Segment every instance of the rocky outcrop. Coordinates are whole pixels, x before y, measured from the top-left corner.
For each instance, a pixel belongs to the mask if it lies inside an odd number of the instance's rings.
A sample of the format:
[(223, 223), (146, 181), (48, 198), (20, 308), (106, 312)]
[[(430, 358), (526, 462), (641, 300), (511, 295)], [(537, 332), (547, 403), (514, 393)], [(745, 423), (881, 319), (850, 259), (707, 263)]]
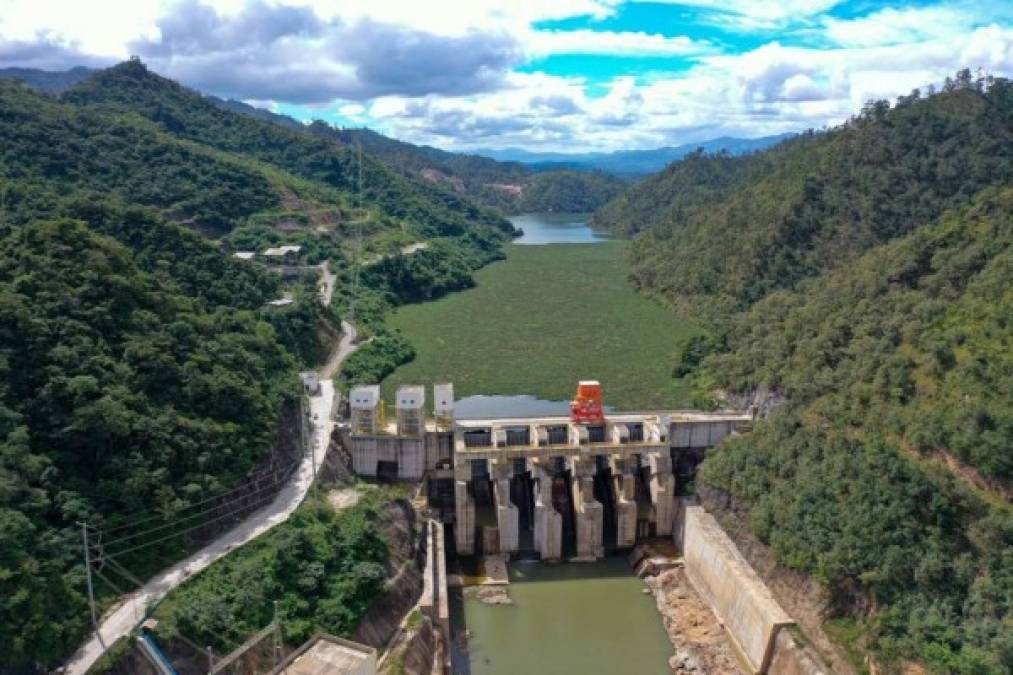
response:
[(415, 626), (410, 626), (398, 636), (378, 669), (378, 675), (443, 675), (445, 670), (443, 665), (446, 661), (446, 646), (440, 633), (435, 624), (427, 617), (422, 616)]
[(392, 637), (405, 617), (415, 605), (423, 591), (423, 572), (425, 564), (425, 547), (414, 509), (407, 500), (396, 500), (388, 505), (379, 523), (390, 552), (387, 564), (387, 590), (371, 606), (350, 639), (381, 649)]
[(741, 675), (743, 671), (739, 668), (734, 651), (723, 628), (712, 611), (698, 596), (687, 579), (682, 563), (678, 562), (672, 567), (661, 572), (655, 576), (649, 574), (642, 578), (654, 596), (667, 633), (675, 651), (669, 662), (672, 672), (678, 675)]

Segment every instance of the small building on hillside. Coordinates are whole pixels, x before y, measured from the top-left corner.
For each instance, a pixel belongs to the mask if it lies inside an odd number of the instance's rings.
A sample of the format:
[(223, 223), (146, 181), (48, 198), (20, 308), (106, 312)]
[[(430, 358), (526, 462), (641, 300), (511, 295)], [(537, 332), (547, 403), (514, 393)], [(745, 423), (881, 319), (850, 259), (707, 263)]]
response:
[(284, 246), (272, 247), (264, 250), (261, 255), (267, 262), (274, 264), (284, 264), (293, 262), (297, 259), (302, 247), (298, 245), (282, 245)]
[(377, 650), (372, 647), (320, 632), (305, 643), (271, 671), (271, 675), (375, 675), (377, 666)]
[(249, 261), (254, 259), (257, 254), (253, 251), (238, 251), (233, 253), (233, 257), (243, 260)]
[(300, 373), (300, 375), (305, 392), (310, 395), (315, 395), (319, 394), (321, 389), (318, 374), (313, 371), (307, 371)]

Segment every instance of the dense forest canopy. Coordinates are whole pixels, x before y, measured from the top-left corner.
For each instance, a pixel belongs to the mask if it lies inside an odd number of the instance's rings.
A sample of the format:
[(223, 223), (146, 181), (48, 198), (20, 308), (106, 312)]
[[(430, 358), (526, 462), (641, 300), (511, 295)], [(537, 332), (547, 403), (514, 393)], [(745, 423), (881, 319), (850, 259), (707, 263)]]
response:
[(1003, 79), (973, 79), (965, 70), (937, 93), (868, 104), (860, 115), (840, 128), (791, 139), (768, 151), (745, 157), (692, 155), (599, 210), (595, 222), (637, 236), (632, 255), (637, 283), (711, 320), (712, 334), (686, 345), (677, 373), (692, 372), (702, 400), (731, 394), (763, 403), (770, 398), (786, 401), (750, 432), (710, 454), (701, 469), (699, 489), (707, 505), (722, 511), (731, 503), (744, 508), (753, 531), (783, 562), (825, 583), (834, 601), (826, 617), (851, 637), (855, 655), (871, 653), (890, 672), (913, 660), (934, 673), (1004, 673), (1013, 671), (1013, 509), (1009, 503), (1013, 481), (1013, 252), (1013, 84)]
[[(206, 501), (268, 473), (274, 482), (290, 449), (300, 387), (296, 370), (319, 363), (339, 324), (335, 309), (321, 304), (316, 264), (328, 262), (339, 278), (336, 298), (347, 301), (349, 289), (348, 239), (362, 233), (368, 251), (395, 249), (407, 242), (431, 240), (434, 253), (384, 264), (361, 285), (365, 303), (372, 293), (379, 311), (418, 292), (427, 297), (470, 283), (469, 271), (495, 257), (513, 229), (503, 217), (439, 186), (393, 172), (367, 154), (362, 157), (362, 194), (358, 192), (359, 156), (340, 143), (237, 112), (154, 74), (135, 61), (89, 75), (58, 97), (41, 94), (18, 82), (0, 81), (0, 636), (0, 671), (45, 672), (57, 666), (80, 644), (89, 629), (79, 522), (94, 532), (132, 522), (188, 525), (119, 544), (120, 562), (139, 575), (152, 573), (185, 555), (205, 537)], [(281, 242), (302, 245), (297, 279), (284, 281), (261, 265), (231, 256), (238, 246), (258, 251)], [(354, 594), (359, 606), (376, 580), (370, 576)], [(99, 602), (111, 602), (115, 588), (99, 581)], [(279, 310), (265, 304), (285, 293), (295, 302)], [(371, 560), (382, 555), (372, 538), (363, 554)], [(367, 533), (347, 531), (355, 548)]]
[[(131, 249), (77, 220), (37, 221), (14, 230), (0, 241), (0, 467), (0, 614), (0, 664), (54, 664), (78, 644), (86, 627), (87, 608), (83, 596), (79, 520), (102, 526), (122, 514), (170, 513), (237, 480), (259, 460), (272, 441), (284, 398), (294, 395), (293, 361), (269, 327), (251, 311), (222, 306), (210, 310), (201, 299), (184, 293), (155, 253), (149, 253), (164, 274), (141, 270)], [(164, 557), (180, 547), (179, 540), (145, 554)], [(151, 219), (138, 224), (154, 229), (174, 227)]]
[(939, 95), (924, 98), (916, 92), (891, 108), (886, 102), (871, 102), (858, 117), (842, 127), (824, 133), (806, 134), (779, 144), (774, 149), (738, 158), (697, 154), (636, 186), (594, 215), (595, 225), (623, 232), (644, 232), (636, 241), (633, 258), (637, 283), (672, 297), (691, 297), (740, 309), (771, 292), (846, 263), (867, 250), (939, 217), (944, 210), (967, 203), (983, 186), (1008, 184), (1012, 178), (1013, 132), (1010, 128), (1010, 88), (1006, 80), (977, 84), (967, 79)]
[[(136, 113), (154, 122), (168, 133), (222, 151), (243, 155), (279, 168), (291, 174), (351, 194), (359, 192), (359, 155), (349, 148), (310, 133), (284, 128), (276, 124), (226, 110), (197, 93), (151, 72), (139, 61), (131, 61), (99, 72), (63, 93), (61, 99), (83, 107)], [(476, 206), (473, 202), (421, 180), (408, 179), (391, 171), (367, 153), (361, 156), (362, 197), (365, 204), (409, 223), (430, 236), (458, 235), (479, 224), (510, 232), (509, 224), (492, 211)]]

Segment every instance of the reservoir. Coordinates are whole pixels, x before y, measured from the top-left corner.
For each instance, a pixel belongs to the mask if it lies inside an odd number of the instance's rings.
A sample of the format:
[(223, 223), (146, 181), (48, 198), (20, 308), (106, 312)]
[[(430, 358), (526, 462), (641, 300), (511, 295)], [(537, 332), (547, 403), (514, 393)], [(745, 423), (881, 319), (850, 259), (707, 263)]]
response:
[(524, 234), (515, 240), (514, 244), (527, 245), (595, 243), (609, 239), (606, 235), (595, 231), (587, 225), (588, 214), (552, 213), (532, 213), (515, 216), (509, 219), (515, 228), (523, 229)]
[[(455, 416), (460, 419), (479, 419), (513, 417), (554, 416), (565, 416), (570, 414), (570, 402), (545, 400), (529, 395), (471, 395), (455, 402)], [(615, 412), (614, 407), (605, 405), (606, 412)]]
[(399, 332), (415, 347), (415, 359), (397, 368), (382, 383), (383, 396), (390, 402), (398, 385), (453, 382), (457, 399), (477, 398), (460, 402), (456, 412), (464, 418), (567, 414), (578, 380), (599, 380), (604, 387), (604, 404), (620, 411), (680, 408), (691, 402), (687, 384), (671, 375), (682, 343), (700, 331), (694, 324), (636, 290), (629, 281), (631, 270), (625, 255), (629, 241), (605, 237), (588, 227), (585, 214), (527, 214), (514, 217), (511, 222), (525, 234), (502, 248), (506, 257), (474, 272), (475, 286), (429, 302), (400, 306), (385, 319), (388, 329)]
[(642, 593), (643, 583), (635, 576), (624, 558), (612, 556), (593, 563), (511, 563), (509, 592), (514, 605), (489, 605), (471, 597), (464, 599), (463, 620), (469, 633), (467, 661), (471, 669), (455, 667), (455, 671), (480, 675), (498, 675), (576, 673), (583, 675), (613, 675), (624, 673), (643, 675), (664, 675), (671, 672), (667, 665), (672, 650), (653, 597)]

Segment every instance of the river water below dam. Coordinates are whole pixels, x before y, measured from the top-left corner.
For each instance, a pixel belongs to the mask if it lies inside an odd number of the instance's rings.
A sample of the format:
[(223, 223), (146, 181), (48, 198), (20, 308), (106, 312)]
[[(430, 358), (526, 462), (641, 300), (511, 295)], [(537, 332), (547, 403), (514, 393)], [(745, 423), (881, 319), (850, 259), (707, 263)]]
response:
[(615, 675), (623, 673), (646, 675), (671, 673), (666, 663), (673, 652), (653, 597), (643, 593), (644, 584), (635, 576), (623, 557), (609, 557), (593, 563), (548, 564), (537, 562), (511, 563), (509, 592), (513, 605), (490, 605), (476, 598), (472, 589), (466, 589), (463, 603), (455, 606), (455, 632), (468, 630), (467, 654), (457, 654), (454, 672), (475, 675), (551, 675), (567, 673), (586, 675)]

